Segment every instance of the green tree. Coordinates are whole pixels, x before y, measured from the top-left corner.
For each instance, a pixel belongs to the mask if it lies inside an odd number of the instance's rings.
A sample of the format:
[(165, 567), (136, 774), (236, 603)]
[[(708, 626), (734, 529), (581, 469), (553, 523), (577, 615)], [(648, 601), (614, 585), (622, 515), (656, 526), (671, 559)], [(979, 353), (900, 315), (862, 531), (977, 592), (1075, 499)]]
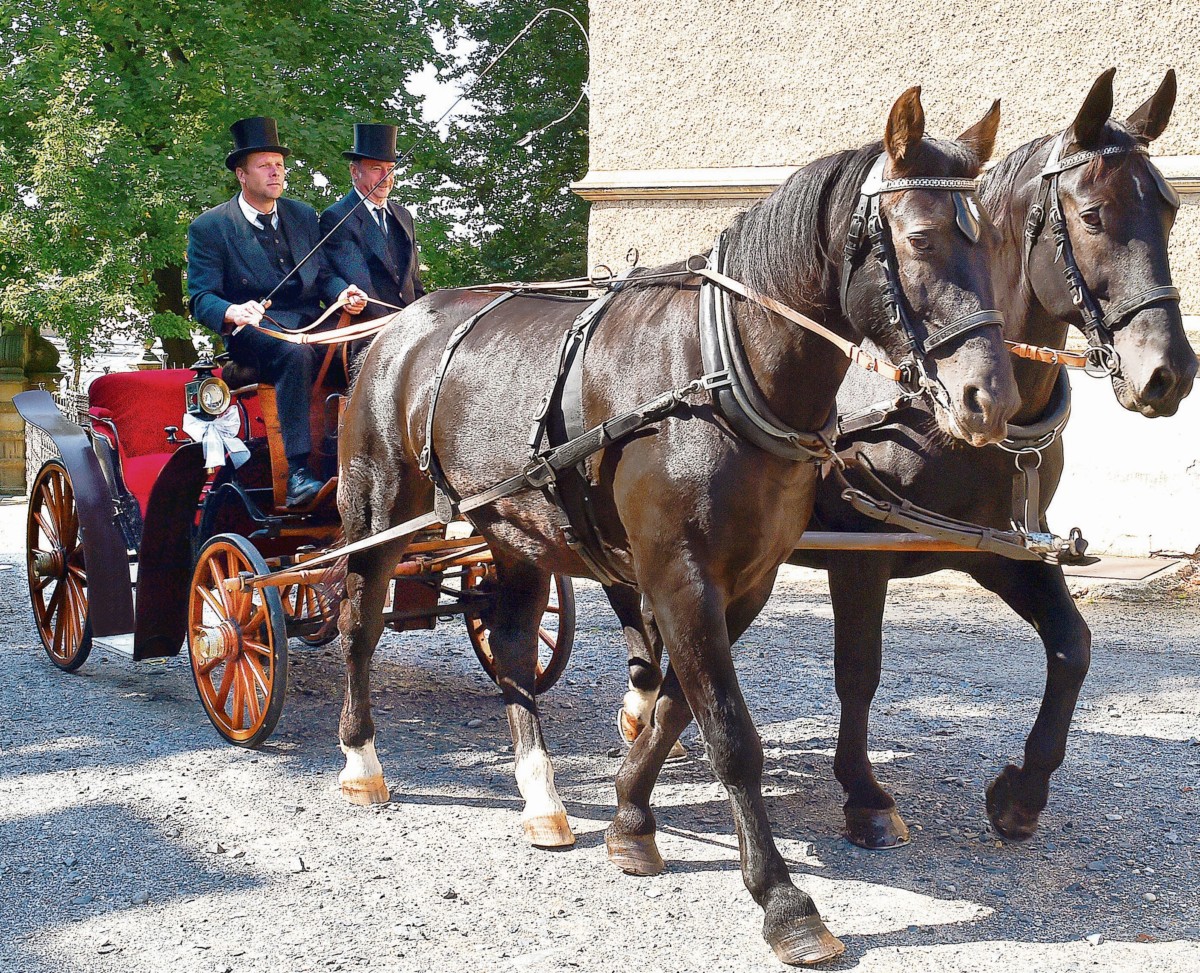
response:
[[(588, 77), (588, 50), (579, 30), (560, 14), (548, 14), (468, 94), (475, 111), (454, 116), (447, 137), (422, 147), (415, 155), (414, 179), (418, 192), (432, 197), (421, 212), (421, 234), (446, 240), (439, 249), (422, 248), (433, 282), (441, 285), (515, 279), (554, 279), (579, 275), (586, 269), (588, 205), (568, 188), (571, 181), (582, 177), (587, 168), (588, 103), (585, 99), (569, 119), (539, 134), (526, 144), (517, 144), (567, 112), (579, 97)], [(459, 50), (470, 52), (444, 70), (444, 78), (467, 86), (544, 5), (540, 0), (476, 0), (470, 3), (444, 0), (427, 8)], [(588, 5), (584, 0), (567, 0), (558, 4), (587, 25)]]
[(222, 164), (230, 143), (227, 126), (240, 117), (264, 113), (278, 118), (281, 136), (294, 152), (288, 193), (318, 206), (327, 205), (347, 180), (340, 151), (348, 146), (353, 121), (394, 121), (407, 145), (423, 132), (417, 99), (403, 88), (408, 75), (437, 59), (417, 0), (385, 0), (369, 5), (343, 0), (294, 0), (283, 7), (244, 0), (61, 0), (52, 3), (6, 0), (0, 14), (0, 267), (0, 317), (55, 326), (76, 358), (92, 352), (97, 336), (117, 326), (174, 339), (189, 334), (183, 280), (187, 225), (198, 213), (236, 192), (236, 182)]

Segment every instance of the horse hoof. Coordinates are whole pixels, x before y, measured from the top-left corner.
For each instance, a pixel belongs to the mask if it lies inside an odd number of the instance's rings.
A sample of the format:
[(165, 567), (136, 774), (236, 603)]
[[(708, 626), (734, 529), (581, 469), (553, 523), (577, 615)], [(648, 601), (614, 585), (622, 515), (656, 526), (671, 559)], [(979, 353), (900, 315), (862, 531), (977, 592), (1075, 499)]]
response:
[(618, 730), (622, 739), (628, 744), (634, 743), (645, 727), (643, 723), (623, 709), (618, 710), (617, 719)]
[(986, 798), (987, 813), (995, 831), (1007, 840), (1020, 842), (1029, 839), (1036, 832), (1041, 809), (1031, 810), (1020, 802), (1016, 794), (1016, 788), (1019, 781), (1020, 769), (1010, 764), (988, 787)]
[(526, 840), (536, 848), (557, 848), (574, 846), (575, 838), (569, 824), (565, 813), (559, 812), (554, 814), (529, 818), (521, 822)]
[(848, 806), (844, 808), (845, 827), (842, 833), (847, 840), (860, 847), (871, 850), (885, 850), (903, 846), (909, 843), (910, 839), (908, 828), (894, 806), (886, 810)]
[(390, 800), (390, 791), (381, 774), (368, 778), (341, 781), (341, 792), (344, 798), (350, 803), (363, 806), (386, 803)]
[(832, 960), (845, 952), (845, 945), (830, 933), (818, 915), (811, 915), (791, 920), (785, 924), (768, 940), (777, 958), (785, 964), (797, 966), (813, 965)]
[(609, 860), (627, 874), (639, 876), (655, 876), (665, 871), (665, 864), (658, 851), (653, 835), (606, 835), (606, 846)]

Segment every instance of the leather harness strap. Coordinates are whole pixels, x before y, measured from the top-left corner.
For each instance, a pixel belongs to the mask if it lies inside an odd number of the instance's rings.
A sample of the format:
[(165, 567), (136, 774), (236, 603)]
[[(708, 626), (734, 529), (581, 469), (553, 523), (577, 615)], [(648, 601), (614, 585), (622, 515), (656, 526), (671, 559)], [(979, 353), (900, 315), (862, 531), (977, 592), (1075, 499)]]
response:
[(1040, 175), (1040, 185), (1036, 202), (1030, 209), (1025, 227), (1025, 279), (1029, 280), (1028, 261), (1048, 222), (1057, 249), (1056, 260), (1062, 262), (1064, 275), (1073, 303), (1081, 315), (1079, 326), (1088, 340), (1087, 366), (1090, 373), (1103, 377), (1113, 374), (1120, 368), (1119, 358), (1113, 346), (1113, 332), (1137, 312), (1155, 304), (1180, 300), (1180, 292), (1172, 285), (1157, 285), (1111, 305), (1106, 315), (1088, 285), (1076, 261), (1062, 204), (1059, 185), (1059, 175), (1098, 158), (1126, 154), (1137, 154), (1147, 158), (1147, 165), (1159, 193), (1168, 204), (1176, 208), (1180, 205), (1179, 196), (1149, 159), (1148, 149), (1140, 144), (1106, 146), (1096, 150), (1081, 150), (1061, 159), (1068, 133), (1064, 130), (1055, 140)]

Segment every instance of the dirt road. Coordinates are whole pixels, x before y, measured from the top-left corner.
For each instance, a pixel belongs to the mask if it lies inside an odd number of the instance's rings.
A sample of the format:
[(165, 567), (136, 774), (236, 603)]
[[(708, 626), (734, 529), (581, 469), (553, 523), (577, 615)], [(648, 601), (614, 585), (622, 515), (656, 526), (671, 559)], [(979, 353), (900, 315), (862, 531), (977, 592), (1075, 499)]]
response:
[[(656, 793), (666, 874), (648, 880), (623, 876), (606, 862), (603, 843), (619, 758), (613, 717), (625, 685), (620, 634), (596, 586), (581, 584), (579, 637), (567, 676), (544, 700), (544, 721), (578, 846), (551, 854), (522, 844), (506, 724), (497, 695), (479, 669), (458, 621), (432, 632), (388, 636), (375, 660), (378, 740), (393, 802), (371, 810), (347, 806), (337, 794), (336, 722), (343, 669), (330, 650), (295, 649), (289, 700), (277, 733), (259, 753), (222, 744), (200, 709), (185, 658), (140, 666), (98, 654), (74, 677), (53, 670), (36, 641), (23, 580), (23, 506), (4, 502), (0, 517), (0, 971), (214, 972), (315, 970), (714, 971), (781, 970), (759, 935), (761, 916), (741, 883), (728, 803), (691, 728), (684, 736), (693, 758), (668, 767)], [(996, 842), (983, 811), (982, 788), (1006, 762), (1018, 758), (1041, 691), (1044, 668), (1036, 636), (992, 597), (950, 576), (895, 584), (887, 618), (885, 673), (872, 724), (877, 764), (915, 835), (905, 850), (869, 853), (839, 838), (841, 794), (830, 769), (837, 711), (830, 661), (832, 625), (823, 576), (789, 569), (738, 651), (739, 672), (765, 742), (770, 813), (785, 856), (848, 951), (831, 969), (874, 971), (1200, 971), (1200, 586), (1183, 577), (1129, 586), (1089, 583), (1079, 600), (1096, 637), (1093, 668), (1039, 835), (1023, 846)]]

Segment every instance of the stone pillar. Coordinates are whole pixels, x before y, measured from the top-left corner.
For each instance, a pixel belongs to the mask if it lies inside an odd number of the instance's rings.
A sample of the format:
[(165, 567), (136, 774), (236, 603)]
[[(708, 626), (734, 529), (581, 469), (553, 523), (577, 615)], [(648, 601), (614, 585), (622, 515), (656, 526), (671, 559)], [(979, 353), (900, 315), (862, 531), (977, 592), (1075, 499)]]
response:
[(25, 491), (25, 445), (24, 424), (12, 403), (13, 397), (27, 388), (24, 367), (27, 334), (24, 328), (10, 328), (0, 332), (0, 495), (23, 495)]

